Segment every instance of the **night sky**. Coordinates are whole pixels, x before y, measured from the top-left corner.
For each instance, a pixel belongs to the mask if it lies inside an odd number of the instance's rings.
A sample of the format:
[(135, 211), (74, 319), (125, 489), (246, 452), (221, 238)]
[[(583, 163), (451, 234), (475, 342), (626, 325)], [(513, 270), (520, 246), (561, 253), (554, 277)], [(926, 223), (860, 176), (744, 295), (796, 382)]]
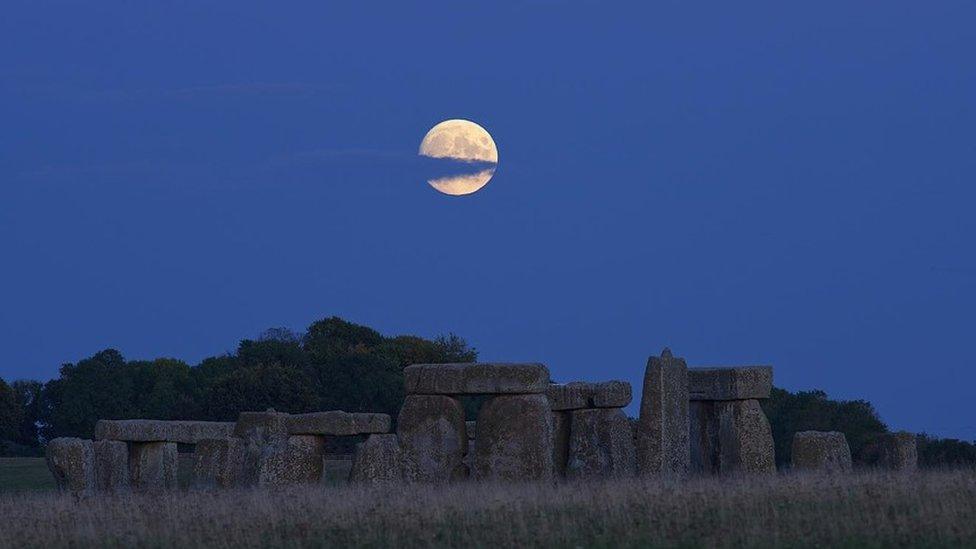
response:
[[(270, 2), (10, 2), (0, 19), (0, 377), (49, 379), (60, 366), (113, 346), (132, 359), (173, 356), (193, 363), (277, 325), (301, 331), (315, 319), (335, 315), (393, 334), (460, 334), (488, 360), (545, 362), (559, 381), (622, 378), (639, 386), (647, 356), (669, 346), (693, 365), (774, 364), (776, 385), (789, 389), (824, 388), (832, 398), (868, 398), (892, 428), (976, 439), (973, 411), (976, 248), (976, 5), (969, 1), (784, 3), (590, 2), (466, 3)], [(429, 127), (446, 118), (469, 118), (488, 129), (500, 150), (497, 173), (484, 189), (465, 198), (440, 195), (429, 186), (416, 149)]]

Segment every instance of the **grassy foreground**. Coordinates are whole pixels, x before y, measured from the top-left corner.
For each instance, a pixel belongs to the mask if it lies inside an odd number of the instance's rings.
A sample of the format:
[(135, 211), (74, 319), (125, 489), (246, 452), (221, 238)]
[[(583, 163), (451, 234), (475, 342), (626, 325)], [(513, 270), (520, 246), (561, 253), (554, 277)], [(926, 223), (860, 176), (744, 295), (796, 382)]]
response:
[(44, 458), (17, 457), (15, 458), (0, 458), (0, 493), (16, 491), (35, 491), (54, 490), (56, 487), (54, 479), (51, 473), (48, 469)]
[(867, 473), (845, 476), (782, 475), (768, 478), (702, 479), (681, 483), (626, 481), (548, 485), (488, 485), (471, 483), (440, 487), (417, 486), (379, 489), (323, 486), (277, 490), (205, 491), (177, 491), (159, 496), (138, 495), (98, 496), (82, 501), (54, 493), (0, 493), (0, 541), (11, 546), (271, 547), (384, 546), (523, 546), (585, 547), (656, 546), (834, 546), (863, 547), (976, 545), (976, 471), (949, 471), (906, 475)]

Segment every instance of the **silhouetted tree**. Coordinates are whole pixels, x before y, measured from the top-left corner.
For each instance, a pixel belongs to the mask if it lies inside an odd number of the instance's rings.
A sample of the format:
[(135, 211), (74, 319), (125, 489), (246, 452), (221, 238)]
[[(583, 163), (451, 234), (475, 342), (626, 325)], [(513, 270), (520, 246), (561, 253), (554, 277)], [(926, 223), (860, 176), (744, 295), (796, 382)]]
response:
[(44, 437), (49, 439), (59, 436), (92, 437), (95, 423), (98, 419), (123, 419), (132, 417), (135, 395), (131, 376), (127, 375), (125, 361), (120, 352), (110, 348), (75, 364), (66, 364), (61, 367), (59, 378), (48, 383), (43, 392), (45, 418)]
[(795, 432), (808, 430), (831, 431), (839, 431), (844, 433), (851, 448), (852, 455), (857, 462), (864, 463), (868, 458), (865, 454), (870, 447), (870, 443), (887, 430), (870, 403), (862, 400), (848, 401), (837, 401), (828, 399), (825, 392), (817, 390), (793, 393), (773, 387), (770, 399), (762, 402), (763, 408), (771, 424), (775, 446), (777, 464), (781, 467), (788, 466), (791, 460), (792, 439)]
[(954, 439), (940, 439), (923, 433), (918, 435), (917, 440), (918, 460), (919, 466), (924, 468), (943, 467), (971, 466), (976, 465), (976, 443)]
[(17, 439), (19, 435), (20, 426), (23, 418), (23, 409), (18, 405), (15, 390), (2, 379), (0, 379), (0, 446), (5, 441), (11, 441)]
[(41, 442), (40, 438), (39, 425), (43, 418), (42, 401), (42, 393), (44, 385), (40, 382), (35, 380), (19, 380), (12, 383), (11, 386), (15, 394), (17, 403), (22, 412), (22, 417), (15, 442), (27, 447), (35, 448), (39, 446)]

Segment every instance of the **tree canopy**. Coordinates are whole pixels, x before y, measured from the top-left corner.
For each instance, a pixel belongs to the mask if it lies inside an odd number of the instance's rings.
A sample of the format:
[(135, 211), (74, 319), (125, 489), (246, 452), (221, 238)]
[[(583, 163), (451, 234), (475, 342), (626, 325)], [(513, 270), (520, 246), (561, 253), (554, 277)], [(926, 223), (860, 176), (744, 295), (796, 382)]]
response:
[(241, 411), (271, 408), (292, 413), (334, 409), (396, 413), (403, 399), (403, 367), (420, 362), (473, 362), (478, 355), (462, 338), (452, 335), (430, 339), (414, 336), (387, 337), (370, 328), (332, 317), (315, 322), (301, 335), (279, 327), (268, 330), (255, 339), (242, 339), (235, 352), (207, 358), (194, 367), (178, 359), (128, 360), (118, 351), (110, 348), (78, 362), (61, 366), (59, 377), (44, 384), (32, 380), (0, 385), (0, 439), (35, 445), (58, 436), (92, 437), (97, 419), (151, 418), (168, 420), (191, 419), (233, 421)]

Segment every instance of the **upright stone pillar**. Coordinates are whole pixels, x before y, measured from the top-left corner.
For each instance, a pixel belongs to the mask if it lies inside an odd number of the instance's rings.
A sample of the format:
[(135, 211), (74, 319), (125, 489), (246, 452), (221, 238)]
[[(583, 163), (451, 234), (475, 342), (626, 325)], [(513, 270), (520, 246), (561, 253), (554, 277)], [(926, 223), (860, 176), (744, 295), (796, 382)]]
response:
[(244, 439), (235, 437), (226, 437), (217, 439), (205, 439), (198, 442), (195, 448), (194, 457), (194, 485), (203, 488), (226, 488), (238, 486), (242, 484), (247, 445)]
[(772, 368), (764, 366), (752, 367), (710, 368), (693, 368), (688, 371), (691, 419), (689, 424), (692, 470), (707, 474), (760, 473), (775, 473), (774, 445), (770, 425), (758, 401), (769, 397), (772, 384)]
[(570, 453), (571, 417), (572, 412), (568, 411), (552, 411), (553, 435), (553, 458), (554, 474), (557, 478), (565, 476)]
[(464, 478), (466, 468), (462, 462), (468, 443), (463, 407), (458, 399), (444, 395), (418, 395), (407, 395), (399, 415), (397, 425), (397, 434), (402, 454), (404, 478), (409, 482), (447, 482)]
[(917, 470), (917, 438), (915, 434), (907, 432), (886, 433), (881, 440), (879, 465), (883, 468), (896, 471), (910, 472)]
[(325, 441), (325, 437), (317, 435), (290, 435), (286, 439), (277, 441), (266, 446), (262, 454), (258, 479), (258, 484), (264, 486), (282, 486), (296, 484), (315, 484), (321, 480), (323, 465)]
[(177, 462), (178, 456), (176, 443), (168, 442), (130, 442), (129, 447), (129, 473), (133, 489), (144, 491), (156, 491), (176, 488), (177, 483)]
[(56, 438), (48, 442), (46, 449), (46, 462), (55, 479), (56, 484), (59, 490), (68, 491), (76, 495), (90, 495), (95, 487), (95, 479), (94, 456), (92, 441), (75, 438)]
[(571, 419), (571, 434), (569, 444), (569, 458), (566, 467), (566, 477), (580, 479), (617, 478), (632, 476), (636, 474), (636, 459), (633, 430), (629, 419), (620, 408), (599, 408), (573, 411)]
[(804, 471), (818, 471), (831, 473), (840, 472), (850, 472), (852, 468), (852, 461), (850, 449), (844, 434), (840, 432), (803, 431), (794, 433), (791, 451), (791, 462), (793, 470)]
[(128, 453), (127, 443), (121, 441), (101, 440), (93, 443), (95, 478), (95, 486), (98, 491), (116, 492), (130, 488)]
[(684, 476), (688, 473), (690, 456), (689, 435), (689, 403), (688, 370), (684, 359), (673, 357), (670, 350), (665, 348), (659, 357), (649, 357), (645, 372), (636, 440), (638, 472), (642, 475)]
[(554, 469), (553, 460), (553, 423), (549, 400), (544, 394), (498, 395), (485, 402), (480, 409), (476, 425), (477, 431), (473, 476), (480, 480), (523, 481), (530, 480), (546, 480), (552, 478)]
[(350, 482), (357, 483), (378, 485), (383, 484), (394, 484), (402, 481), (402, 460), (400, 448), (396, 434), (372, 434), (364, 442), (357, 444), (350, 475)]

